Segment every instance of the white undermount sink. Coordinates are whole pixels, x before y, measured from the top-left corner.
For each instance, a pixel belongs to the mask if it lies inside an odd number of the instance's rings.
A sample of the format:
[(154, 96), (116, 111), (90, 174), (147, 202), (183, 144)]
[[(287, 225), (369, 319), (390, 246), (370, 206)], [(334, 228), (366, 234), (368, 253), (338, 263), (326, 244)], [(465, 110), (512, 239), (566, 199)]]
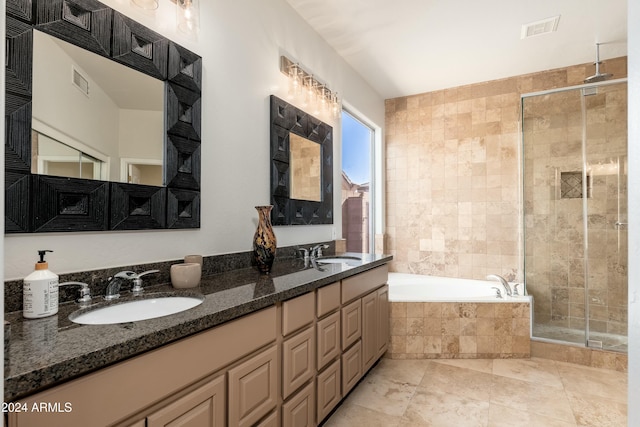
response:
[(350, 265), (359, 265), (361, 262), (361, 258), (354, 256), (328, 256), (324, 257), (315, 258), (318, 263), (325, 263), (325, 264), (329, 263), (333, 264), (344, 263)]
[(98, 325), (113, 324), (131, 322), (156, 318), (178, 313), (190, 309), (199, 305), (203, 302), (203, 297), (199, 296), (169, 296), (165, 297), (157, 297), (138, 299), (117, 303), (87, 311), (81, 310), (73, 313), (68, 317), (71, 321), (81, 324)]

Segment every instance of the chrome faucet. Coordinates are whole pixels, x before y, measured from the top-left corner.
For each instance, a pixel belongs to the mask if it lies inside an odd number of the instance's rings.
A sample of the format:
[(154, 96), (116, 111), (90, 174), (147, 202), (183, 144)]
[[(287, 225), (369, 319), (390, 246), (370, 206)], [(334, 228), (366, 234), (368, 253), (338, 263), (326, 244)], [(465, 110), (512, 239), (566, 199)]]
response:
[(90, 293), (90, 289), (87, 283), (71, 281), (69, 282), (65, 282), (58, 285), (59, 287), (64, 286), (72, 286), (70, 285), (80, 286), (80, 297), (76, 301), (81, 307), (85, 307), (90, 305), (92, 299)]
[(132, 271), (123, 271), (118, 273), (109, 279), (105, 295), (105, 300), (112, 300), (120, 297), (120, 289), (122, 282), (126, 279), (132, 280), (133, 283), (131, 291), (134, 295), (140, 295), (144, 290), (142, 286), (142, 276), (152, 273), (160, 272), (157, 270), (149, 270), (138, 274)]
[(310, 258), (315, 259), (322, 256), (322, 249), (326, 249), (329, 248), (329, 244), (316, 244), (310, 251)]
[(493, 274), (490, 275), (486, 276), (487, 281), (488, 280), (497, 280), (501, 283), (504, 288), (505, 292), (507, 296), (512, 296), (512, 292), (510, 287), (506, 279), (505, 279), (501, 276)]

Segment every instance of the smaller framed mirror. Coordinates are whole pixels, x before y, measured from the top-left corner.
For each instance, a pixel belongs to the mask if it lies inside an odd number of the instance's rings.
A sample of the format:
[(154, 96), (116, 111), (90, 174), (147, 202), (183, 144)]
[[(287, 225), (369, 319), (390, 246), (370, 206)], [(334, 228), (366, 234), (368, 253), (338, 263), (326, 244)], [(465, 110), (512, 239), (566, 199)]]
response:
[(332, 141), (333, 131), (332, 127), (281, 99), (271, 95), (271, 187), (272, 221), (273, 225), (292, 225), (333, 224), (333, 150)]

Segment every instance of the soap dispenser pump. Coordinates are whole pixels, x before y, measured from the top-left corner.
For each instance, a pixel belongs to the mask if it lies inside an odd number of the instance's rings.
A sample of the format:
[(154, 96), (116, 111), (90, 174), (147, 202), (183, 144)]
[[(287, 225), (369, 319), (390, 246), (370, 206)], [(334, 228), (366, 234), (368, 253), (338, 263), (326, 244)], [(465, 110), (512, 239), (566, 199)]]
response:
[(50, 250), (38, 250), (40, 259), (35, 265), (35, 271), (25, 277), (23, 287), (23, 317), (32, 319), (44, 317), (56, 314), (58, 311), (58, 295), (59, 277), (48, 269), (48, 264), (44, 259), (46, 252), (54, 252)]

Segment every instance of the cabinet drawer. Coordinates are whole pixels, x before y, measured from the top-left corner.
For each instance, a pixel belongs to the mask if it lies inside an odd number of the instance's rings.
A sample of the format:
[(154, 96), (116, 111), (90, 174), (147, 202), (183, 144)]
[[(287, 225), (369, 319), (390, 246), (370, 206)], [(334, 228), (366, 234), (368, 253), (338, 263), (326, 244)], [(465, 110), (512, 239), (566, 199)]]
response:
[(314, 384), (310, 383), (299, 392), (290, 400), (282, 405), (283, 427), (315, 427), (314, 419), (315, 409)]
[(316, 303), (317, 313), (317, 317), (320, 318), (329, 313), (339, 308), (341, 300), (340, 286), (340, 282), (336, 282), (336, 283), (322, 287), (317, 290), (317, 299)]
[(342, 308), (342, 326), (341, 324), (342, 332), (342, 348), (345, 349), (358, 340), (361, 336), (362, 329), (361, 318), (361, 300), (359, 299)]
[(225, 375), (216, 378), (176, 401), (167, 405), (163, 408), (147, 417), (147, 427), (159, 427), (183, 425), (187, 425), (191, 427), (224, 427), (226, 420), (226, 416)]
[(229, 425), (234, 426), (250, 426), (274, 409), (277, 402), (277, 346), (272, 346), (236, 367), (228, 371), (229, 389)]
[(313, 292), (309, 292), (309, 293), (293, 299), (283, 302), (282, 307), (282, 335), (286, 336), (309, 324), (314, 320), (315, 304), (315, 296)]
[(316, 392), (317, 412), (317, 424), (319, 424), (333, 409), (340, 401), (342, 397), (341, 392), (341, 382), (340, 359), (338, 359), (325, 370), (317, 376), (317, 388)]
[(320, 370), (339, 355), (341, 351), (340, 344), (340, 335), (341, 331), (340, 326), (340, 313), (337, 312), (317, 322), (317, 368)]
[(312, 326), (307, 329), (292, 337), (284, 341), (282, 351), (283, 399), (286, 399), (292, 393), (315, 375), (315, 328)]
[(371, 291), (387, 283), (388, 277), (388, 268), (386, 264), (350, 277), (343, 280), (341, 292), (342, 296), (342, 303), (346, 303)]
[(345, 397), (347, 394), (359, 380), (362, 375), (361, 341), (358, 341), (355, 345), (344, 353), (342, 357), (342, 393)]

